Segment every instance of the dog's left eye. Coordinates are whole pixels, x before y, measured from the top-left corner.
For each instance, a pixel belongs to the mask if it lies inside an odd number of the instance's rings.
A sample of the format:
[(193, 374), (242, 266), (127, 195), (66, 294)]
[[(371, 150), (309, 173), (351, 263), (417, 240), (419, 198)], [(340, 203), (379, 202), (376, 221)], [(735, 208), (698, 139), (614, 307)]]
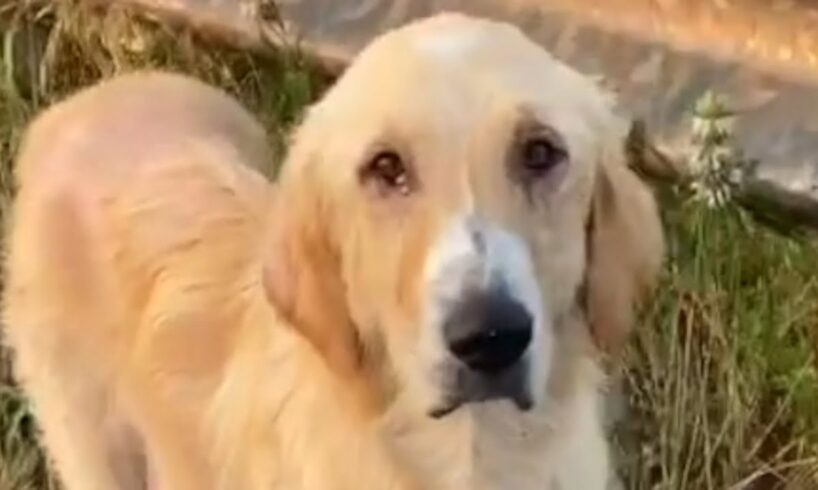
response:
[(410, 176), (407, 168), (399, 154), (390, 150), (378, 152), (374, 157), (372, 157), (362, 170), (362, 180), (366, 183), (371, 183), (377, 186), (379, 191), (384, 192), (396, 192), (402, 195), (408, 195), (411, 190)]
[(540, 136), (533, 137), (523, 142), (520, 149), (520, 164), (529, 172), (535, 175), (540, 175), (544, 174), (561, 163), (567, 160), (567, 153), (564, 148), (555, 142), (545, 137)]

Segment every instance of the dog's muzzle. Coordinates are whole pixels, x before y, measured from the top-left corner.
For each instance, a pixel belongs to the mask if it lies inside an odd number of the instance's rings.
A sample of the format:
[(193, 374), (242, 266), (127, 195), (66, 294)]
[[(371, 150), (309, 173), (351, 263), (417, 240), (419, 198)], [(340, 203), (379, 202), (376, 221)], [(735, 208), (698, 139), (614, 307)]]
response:
[(443, 336), (445, 344), (453, 359), (447, 369), (448, 385), (445, 400), (430, 412), (433, 417), (442, 417), (455, 410), (464, 403), (503, 399), (511, 400), (521, 410), (530, 409), (532, 404), (528, 378), (528, 368), (525, 354), (532, 340), (534, 325), (533, 316), (523, 304), (511, 295), (505, 287), (497, 286), (484, 291), (467, 292), (449, 311), (443, 325)]

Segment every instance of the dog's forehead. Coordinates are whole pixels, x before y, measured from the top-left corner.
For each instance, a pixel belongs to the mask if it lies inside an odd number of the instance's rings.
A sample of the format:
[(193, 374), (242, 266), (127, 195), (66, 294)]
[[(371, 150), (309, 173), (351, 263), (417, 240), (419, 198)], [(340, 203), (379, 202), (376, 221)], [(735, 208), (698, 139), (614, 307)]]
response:
[[(472, 19), (468, 19), (458, 16), (445, 15), (439, 18), (435, 18), (407, 27), (404, 33), (406, 35), (408, 44), (422, 56), (446, 62), (452, 62), (463, 61), (463, 58), (487, 49), (497, 49), (503, 44), (508, 44), (508, 32), (498, 28), (498, 25)], [(488, 43), (489, 38), (493, 38), (494, 43)]]
[(491, 71), (497, 74), (511, 75), (515, 72), (536, 67), (545, 68), (550, 67), (561, 68), (548, 52), (528, 38), (515, 26), (499, 22), (447, 13), (421, 20), (398, 29), (375, 40), (371, 45), (372, 59), (362, 56), (361, 64), (371, 64), (374, 69), (379, 69), (385, 58), (392, 58), (387, 63), (392, 64), (399, 60), (404, 60), (406, 65), (423, 71), (442, 72), (449, 76), (448, 72), (467, 68), (470, 75), (477, 75), (477, 71)]
[[(595, 83), (555, 58), (548, 51), (525, 35), (518, 27), (502, 22), (458, 14), (444, 13), (411, 23), (384, 34), (374, 40), (359, 54), (339, 84), (353, 91), (360, 86), (377, 87), (380, 97), (372, 98), (371, 91), (366, 98), (401, 107), (407, 98), (418, 103), (418, 95), (423, 93), (425, 100), (435, 100), (436, 95), (452, 101), (477, 97), (483, 99), (488, 95), (501, 95), (511, 104), (550, 105), (558, 112), (599, 108), (600, 90)], [(463, 106), (480, 102), (461, 100)]]
[(480, 48), (481, 44), (484, 44), (484, 37), (481, 32), (474, 30), (454, 29), (441, 32), (436, 32), (430, 35), (420, 35), (414, 40), (414, 44), (422, 53), (426, 53), (435, 58), (450, 61), (456, 61), (460, 59), (469, 52)]
[[(559, 61), (515, 26), (501, 22), (471, 17), (460, 14), (440, 14), (382, 34), (362, 50), (344, 74), (309, 115), (308, 121), (324, 128), (326, 147), (343, 147), (350, 155), (375, 142), (398, 140), (411, 147), (421, 141), (427, 151), (454, 152), (478, 140), (474, 136), (490, 129), (496, 134), (505, 134), (522, 119), (536, 119), (560, 133), (574, 155), (592, 151), (597, 137), (607, 131), (611, 118), (612, 101), (595, 82)], [(489, 140), (503, 144), (500, 137)], [(338, 141), (331, 136), (339, 133)], [(343, 128), (343, 133), (332, 129)]]

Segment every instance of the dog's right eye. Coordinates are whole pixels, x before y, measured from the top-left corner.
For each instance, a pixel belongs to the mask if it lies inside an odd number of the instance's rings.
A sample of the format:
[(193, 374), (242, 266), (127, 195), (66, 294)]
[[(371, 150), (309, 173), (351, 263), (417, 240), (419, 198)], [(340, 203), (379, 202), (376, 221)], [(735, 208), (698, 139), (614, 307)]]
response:
[(527, 140), (521, 145), (520, 154), (520, 165), (529, 173), (535, 177), (543, 175), (567, 159), (567, 153), (560, 145), (549, 139), (540, 136)]
[(363, 167), (361, 177), (365, 184), (375, 185), (380, 192), (389, 193), (398, 193), (402, 195), (408, 195), (411, 191), (412, 185), (407, 167), (404, 163), (400, 155), (393, 151), (389, 150), (379, 152), (369, 160), (368, 164)]

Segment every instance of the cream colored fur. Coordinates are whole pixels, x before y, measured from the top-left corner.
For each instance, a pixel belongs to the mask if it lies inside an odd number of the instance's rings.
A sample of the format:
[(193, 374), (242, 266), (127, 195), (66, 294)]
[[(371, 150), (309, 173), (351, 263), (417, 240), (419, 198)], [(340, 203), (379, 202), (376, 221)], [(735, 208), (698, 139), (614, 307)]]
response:
[[(4, 318), (19, 377), (32, 399), (47, 447), (68, 490), (571, 490), (602, 490), (610, 476), (608, 446), (602, 431), (600, 349), (620, 344), (627, 333), (633, 309), (652, 285), (662, 254), (661, 230), (651, 194), (624, 166), (622, 126), (612, 114), (608, 98), (591, 82), (562, 65), (509, 26), (447, 13), (388, 33), (369, 46), (298, 128), (280, 182), (273, 186), (254, 170), (270, 163), (263, 130), (237, 103), (214, 89), (176, 74), (140, 73), (122, 76), (88, 89), (45, 111), (29, 128), (17, 164), (19, 189), (10, 233)], [(465, 406), (439, 421), (428, 417), (424, 403), (438, 390), (419, 375), (425, 312), (423, 264), (450, 222), (475, 212), (518, 238), (527, 248), (550, 323), (548, 349), (552, 354), (534, 376), (544, 393), (529, 413), (500, 402)], [(508, 179), (504, 168), (511, 127), (522, 114), (551, 124), (564, 137), (572, 158), (545, 205), (534, 208)], [(416, 194), (401, 201), (378, 202), (360, 188), (358, 168), (370, 145), (384, 141), (410, 152), (422, 184)], [(577, 296), (586, 281), (587, 302)], [(593, 207), (593, 227), (585, 229)]]

